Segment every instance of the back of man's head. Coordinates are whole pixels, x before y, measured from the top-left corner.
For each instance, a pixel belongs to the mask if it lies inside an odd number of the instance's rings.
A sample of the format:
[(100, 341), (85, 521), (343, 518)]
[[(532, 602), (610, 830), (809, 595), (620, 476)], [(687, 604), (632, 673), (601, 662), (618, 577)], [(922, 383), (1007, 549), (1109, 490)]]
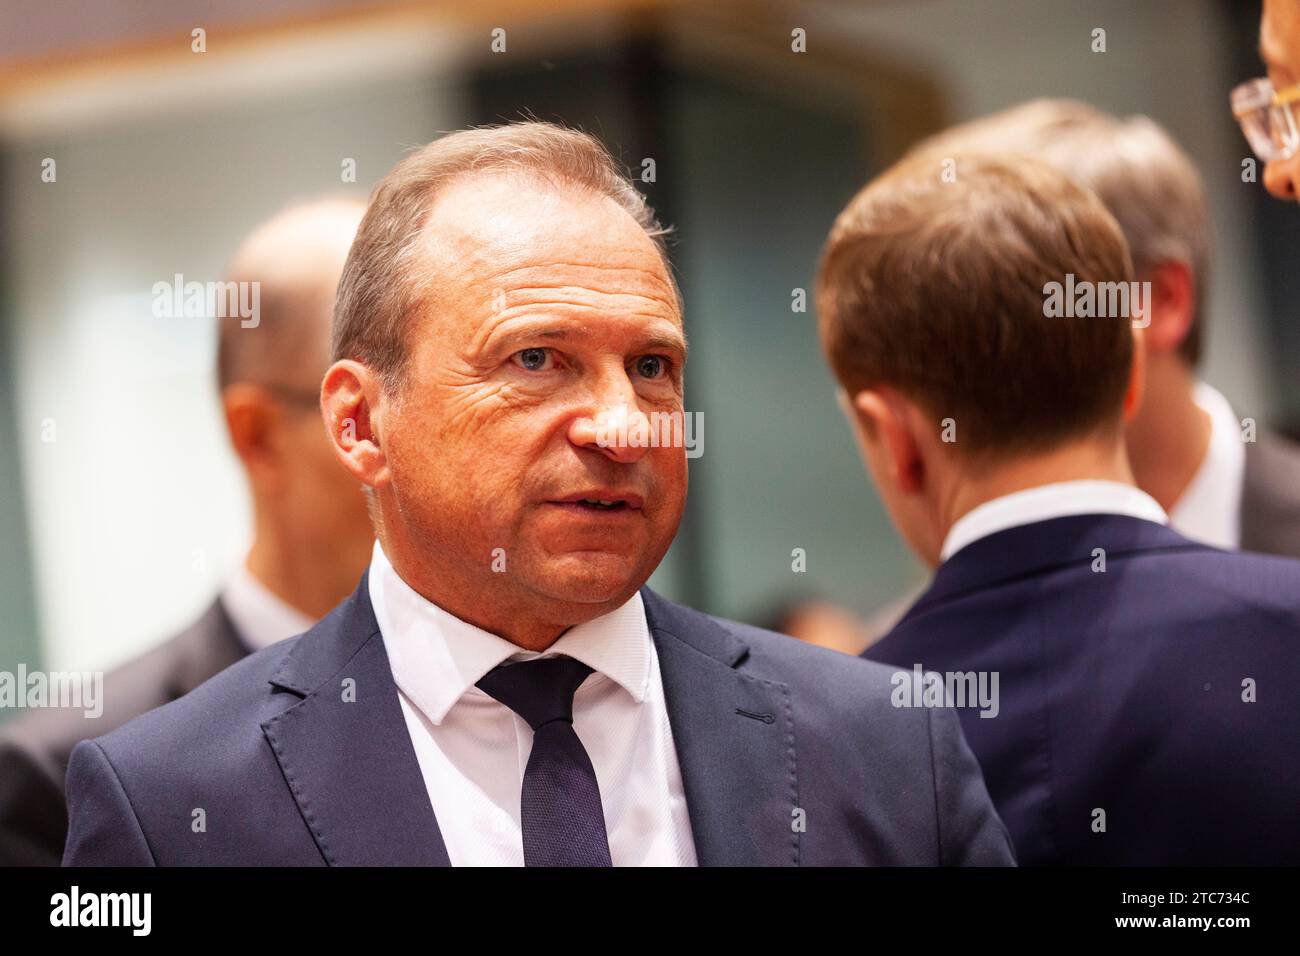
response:
[(1052, 283), (1126, 283), (1134, 279), (1129, 254), (1119, 226), (1098, 199), (1051, 165), (1028, 158), (1005, 159), (974, 154), (955, 157), (955, 179), (928, 156), (904, 161), (861, 191), (838, 217), (824, 251), (816, 286), (822, 340), (835, 374), (851, 397), (864, 389), (893, 388), (927, 412), (937, 434), (944, 419), (954, 420), (956, 438), (951, 451), (965, 460), (993, 460), (1049, 450), (1082, 436), (1114, 433), (1118, 441), (1133, 356), (1133, 334), (1128, 317), (1052, 316), (1045, 304)]
[(253, 509), (254, 538), (247, 561), (249, 571), (276, 594), (313, 618), (320, 617), (351, 591), (369, 558), (373, 536), (364, 498), (353, 478), (335, 461), (321, 424), (319, 407), (321, 382), (329, 363), (331, 323), (335, 293), (353, 239), (367, 205), (357, 198), (329, 198), (292, 205), (257, 227), (239, 247), (226, 274), (230, 283), (256, 283), (257, 294), (242, 297), (258, 304), (254, 322), (228, 317), (220, 320), (217, 364), (223, 411), (231, 444), (248, 479)]
[(221, 388), (239, 382), (316, 392), (329, 361), (331, 324), (335, 293), (347, 254), (367, 206), (363, 200), (349, 197), (332, 197), (293, 204), (258, 226), (239, 246), (227, 269), (228, 282), (258, 283), (259, 312), (255, 322), (223, 319), (219, 329), (217, 371)]
[(1038, 158), (1071, 175), (1080, 184), (1096, 193), (1123, 230), (1137, 274), (1142, 278), (1166, 263), (1182, 263), (1190, 272), (1193, 288), (1191, 321), (1177, 351), (1190, 366), (1199, 363), (1203, 349), (1204, 314), (1210, 278), (1208, 210), (1204, 184), (1190, 157), (1161, 126), (1145, 116), (1118, 118), (1079, 101), (1062, 99), (1036, 99), (988, 116), (954, 126), (916, 145), (908, 156), (937, 159), (961, 153), (1023, 154)]

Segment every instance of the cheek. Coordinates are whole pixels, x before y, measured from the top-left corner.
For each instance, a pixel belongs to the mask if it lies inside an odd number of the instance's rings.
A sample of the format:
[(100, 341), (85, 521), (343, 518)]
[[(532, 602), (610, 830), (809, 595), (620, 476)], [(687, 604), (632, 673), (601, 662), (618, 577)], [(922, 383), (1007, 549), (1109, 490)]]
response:
[(685, 498), (689, 477), (689, 465), (684, 450), (679, 448), (663, 448), (655, 450), (651, 462), (655, 479), (667, 501), (676, 505), (676, 509), (680, 511)]
[(421, 496), (441, 497), (435, 491), (449, 472), (455, 474), (462, 467), (458, 458), (460, 447), (457, 443), (446, 440), (436, 425), (437, 418), (429, 414), (426, 409), (407, 407), (386, 421), (382, 447), (394, 491), (399, 497), (413, 504), (418, 503)]
[(525, 497), (530, 482), (544, 459), (551, 423), (525, 410), (470, 410), (450, 419), (445, 409), (426, 406), (418, 409), (407, 408), (389, 422), (387, 455), (395, 489), (403, 499), (422, 510), (457, 511), (477, 526), (492, 522), (511, 511), (510, 505)]
[(872, 479), (883, 497), (890, 483), (886, 480), (888, 476), (888, 467), (879, 442), (867, 437), (860, 429), (856, 431), (861, 457)]
[(1300, 176), (1300, 156), (1289, 160), (1272, 162), (1267, 164), (1264, 171), (1264, 184), (1269, 191), (1279, 198), (1294, 198), (1296, 193), (1296, 186), (1297, 180)]

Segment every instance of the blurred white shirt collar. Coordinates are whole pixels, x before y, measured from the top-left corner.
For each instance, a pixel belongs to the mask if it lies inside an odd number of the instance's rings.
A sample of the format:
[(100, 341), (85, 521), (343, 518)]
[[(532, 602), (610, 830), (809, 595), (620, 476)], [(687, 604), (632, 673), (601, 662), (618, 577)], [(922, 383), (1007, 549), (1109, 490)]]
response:
[(1211, 435), (1206, 454), (1194, 477), (1169, 513), (1169, 524), (1181, 534), (1204, 544), (1231, 550), (1239, 549), (1241, 524), (1240, 511), (1245, 471), (1245, 449), (1238, 420), (1226, 398), (1210, 385), (1203, 382), (1197, 384), (1194, 394), (1195, 403), (1210, 417)]
[(220, 599), (238, 634), (250, 651), (257, 651), (286, 638), (300, 634), (310, 629), (315, 621), (277, 596), (253, 576), (241, 560), (221, 591)]

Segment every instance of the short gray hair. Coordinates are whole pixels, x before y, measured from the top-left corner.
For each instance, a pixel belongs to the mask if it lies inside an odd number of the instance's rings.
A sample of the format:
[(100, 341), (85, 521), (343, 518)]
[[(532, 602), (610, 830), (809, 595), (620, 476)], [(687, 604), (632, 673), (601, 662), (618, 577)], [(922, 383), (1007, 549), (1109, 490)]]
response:
[(663, 239), (669, 230), (660, 225), (649, 205), (599, 141), (591, 135), (546, 122), (530, 121), (465, 130), (442, 137), (403, 159), (377, 185), (344, 268), (334, 312), (332, 359), (352, 358), (375, 370), (386, 388), (399, 386), (405, 364), (408, 321), (427, 307), (433, 279), (421, 257), (427, 254), (419, 239), (437, 195), (455, 180), (472, 173), (515, 171), (535, 175), (558, 186), (578, 187), (610, 198), (629, 214), (654, 242), (662, 258), (680, 308), (680, 300)]

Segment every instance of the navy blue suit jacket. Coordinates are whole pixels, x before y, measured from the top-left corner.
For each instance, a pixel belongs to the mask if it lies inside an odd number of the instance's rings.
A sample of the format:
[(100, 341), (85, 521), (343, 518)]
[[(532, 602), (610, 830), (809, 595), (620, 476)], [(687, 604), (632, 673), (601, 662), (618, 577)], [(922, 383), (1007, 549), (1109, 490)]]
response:
[[(982, 766), (991, 795), (1012, 835), (1021, 864), (1300, 864), (1300, 561), (1218, 550), (1191, 542), (1162, 525), (1122, 515), (1085, 515), (1060, 518), (1012, 528), (975, 541), (941, 564), (930, 587), (894, 629), (864, 656), (901, 667), (948, 673), (999, 672), (998, 716), (983, 718), (976, 707), (958, 708), (968, 740)], [(1096, 571), (1097, 549), (1104, 549), (1105, 572)]]
[[(70, 830), (64, 864), (362, 864), (448, 864), (440, 828), (458, 824), (436, 818), (415, 756), (364, 579), (355, 594), (307, 634), (255, 653), (179, 699), (74, 750), (67, 777)], [(895, 709), (890, 705), (889, 669), (799, 643), (791, 638), (707, 616), (674, 604), (645, 589), (642, 594), (659, 661), (698, 859), (702, 865), (933, 864), (1004, 864), (1013, 862), (1009, 841), (952, 711)], [(354, 680), (356, 702), (344, 702), (343, 681)]]

